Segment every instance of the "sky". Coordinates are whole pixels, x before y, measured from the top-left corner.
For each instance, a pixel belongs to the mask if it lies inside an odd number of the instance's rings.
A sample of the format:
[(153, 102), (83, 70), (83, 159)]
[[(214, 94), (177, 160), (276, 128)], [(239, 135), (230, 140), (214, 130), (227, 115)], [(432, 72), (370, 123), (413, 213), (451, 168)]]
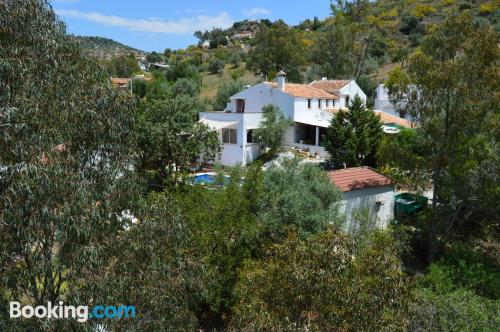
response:
[(177, 49), (186, 47), (197, 42), (193, 34), (195, 30), (209, 30), (214, 27), (227, 28), (234, 22), (246, 19), (282, 19), (289, 24), (297, 24), (305, 19), (316, 16), (322, 19), (330, 14), (330, 0), (305, 0), (300, 1), (282, 0), (177, 0), (52, 0), (51, 4), (58, 15), (67, 25), (68, 32), (77, 35), (106, 37), (138, 49), (146, 51), (162, 51), (166, 48)]

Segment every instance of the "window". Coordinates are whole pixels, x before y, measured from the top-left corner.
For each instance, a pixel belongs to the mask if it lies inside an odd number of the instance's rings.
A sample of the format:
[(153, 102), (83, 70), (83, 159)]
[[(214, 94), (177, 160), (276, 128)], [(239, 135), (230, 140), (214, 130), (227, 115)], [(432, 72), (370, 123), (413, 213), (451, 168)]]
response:
[(308, 101), (308, 107), (310, 110), (311, 106), (311, 99), (306, 100)]
[(320, 99), (318, 99), (318, 108), (321, 108), (322, 100)]
[(245, 100), (243, 99), (237, 99), (236, 102), (236, 112), (241, 113), (243, 113), (245, 110)]
[(331, 101), (327, 99), (325, 100), (326, 108), (330, 107), (329, 106), (329, 101)]
[(236, 136), (237, 134), (237, 130), (232, 128), (222, 128), (222, 142), (226, 144), (237, 144), (237, 140)]
[(345, 107), (349, 107), (349, 96), (348, 94), (345, 98), (346, 103)]
[(247, 129), (247, 143), (255, 143), (254, 140), (253, 133), (253, 129), (249, 129), (248, 131)]

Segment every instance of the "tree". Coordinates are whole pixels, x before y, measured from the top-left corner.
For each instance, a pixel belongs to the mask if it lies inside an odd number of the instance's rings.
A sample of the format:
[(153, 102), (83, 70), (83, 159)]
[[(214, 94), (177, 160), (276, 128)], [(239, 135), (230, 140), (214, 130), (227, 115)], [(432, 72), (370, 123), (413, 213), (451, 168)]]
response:
[[(431, 174), (433, 192), (432, 205), (432, 215), (427, 219), (428, 253), (427, 261), (431, 262), (442, 246), (453, 233), (460, 229), (460, 225), (498, 224), (495, 220), (499, 213), (498, 206), (494, 201), (498, 196), (486, 197), (482, 193), (486, 191), (491, 193), (498, 189), (498, 185), (477, 180), (476, 174), (484, 174), (483, 168), (488, 169), (489, 178), (493, 181), (500, 172), (500, 165), (498, 161), (498, 131), (495, 130), (499, 112), (499, 79), (496, 67), (500, 54), (497, 46), (498, 36), (490, 27), (475, 27), (472, 17), (466, 12), (445, 21), (423, 40), (421, 49), (410, 57), (405, 68), (398, 76), (399, 80), (389, 86), (392, 95), (397, 101), (404, 100), (405, 109), (418, 121), (417, 133), (422, 144), (427, 149), (419, 169), (408, 169), (407, 176), (411, 177), (415, 174)], [(405, 167), (401, 165), (402, 172)]]
[[(114, 88), (110, 83), (107, 73), (86, 56), (74, 39), (66, 34), (64, 26), (56, 17), (48, 2), (32, 0), (9, 0), (0, 2), (0, 23), (2, 30), (0, 41), (0, 126), (2, 130), (0, 149), (0, 257), (1, 291), (6, 290), (11, 299), (39, 305), (71, 298), (72, 293), (65, 290), (82, 276), (83, 266), (94, 266), (102, 263), (103, 239), (112, 240), (128, 222), (121, 216), (123, 211), (134, 207), (137, 180), (133, 176), (136, 154), (136, 143), (133, 130), (135, 108), (132, 98)], [(46, 323), (55, 329), (63, 320)], [(33, 319), (29, 324), (38, 325), (44, 322)], [(89, 303), (90, 298), (84, 298), (82, 303)]]
[(106, 63), (110, 76), (117, 77), (131, 77), (134, 72), (138, 72), (140, 71), (135, 55), (131, 54), (127, 56), (121, 55), (113, 58)]
[(238, 300), (234, 308), (232, 327), (236, 330), (294, 330), (327, 331), (404, 330), (406, 321), (407, 281), (400, 267), (400, 263), (390, 235), (375, 231), (367, 242), (358, 243), (344, 233), (330, 229), (326, 232), (307, 239), (302, 239), (292, 233), (282, 244), (271, 246), (263, 260), (248, 261), (241, 271), (235, 293)]
[(174, 83), (172, 87), (172, 91), (173, 95), (185, 95), (189, 96), (194, 97), (198, 96), (200, 89), (199, 85), (194, 81), (192, 79), (184, 78), (180, 78)]
[(301, 72), (305, 65), (304, 48), (304, 43), (301, 38), (299, 32), (289, 27), (282, 21), (277, 21), (272, 28), (264, 28), (257, 33), (254, 40), (255, 46), (249, 54), (248, 62), (249, 68), (258, 74), (264, 75), (269, 79), (273, 78), (275, 74), (282, 70), (286, 72), (288, 78), (292, 81), (301, 82)]
[(97, 320), (108, 330), (161, 330), (166, 326), (175, 330), (194, 330), (199, 324), (193, 304), (197, 298), (201, 297), (203, 289), (200, 284), (200, 276), (203, 271), (201, 257), (193, 254), (187, 249), (190, 244), (190, 231), (180, 209), (171, 194), (151, 194), (142, 199), (134, 216), (135, 221), (122, 230), (117, 238), (104, 239), (106, 262), (95, 271), (92, 278), (86, 277), (80, 280), (78, 294), (93, 299), (93, 304), (109, 303), (133, 305), (136, 307), (136, 319), (123, 319)]
[(146, 59), (148, 62), (149, 63), (155, 63), (162, 62), (164, 59), (164, 55), (155, 51), (146, 54)]
[(315, 165), (300, 163), (300, 159), (283, 159), (268, 168), (264, 174), (262, 194), (258, 200), (258, 213), (268, 237), (279, 240), (284, 236), (289, 229), (297, 230), (300, 235), (305, 237), (320, 233), (326, 229), (330, 223), (340, 224), (338, 206), (341, 199), (341, 194), (332, 184), (326, 173)]
[(226, 33), (226, 31), (219, 28), (214, 28), (210, 31), (204, 31), (206, 32), (199, 31), (195, 31), (194, 36), (199, 39), (199, 41), (198, 45), (201, 46), (201, 44), (205, 41), (209, 41), (210, 45), (210, 48), (217, 48), (220, 46), (224, 46), (228, 44), (228, 39)]
[(242, 61), (242, 57), (240, 53), (238, 52), (233, 52), (230, 57), (229, 60), (229, 61), (233, 66), (234, 68), (238, 68), (240, 65)]
[(333, 164), (335, 168), (359, 166), (370, 166), (374, 167), (376, 164), (376, 154), (379, 141), (382, 135), (381, 123), (379, 118), (370, 110), (366, 108), (361, 98), (357, 95), (351, 102), (348, 113), (341, 110), (333, 116), (330, 125), (327, 129), (323, 139), (323, 144), (325, 148), (329, 153)]
[(210, 61), (208, 68), (209, 72), (212, 74), (217, 74), (221, 73), (224, 68), (225, 64), (224, 61), (217, 58), (214, 58), (214, 59)]
[(231, 313), (231, 308), (234, 304), (234, 297), (233, 292), (238, 276), (238, 270), (245, 260), (260, 255), (262, 241), (259, 237), (260, 227), (255, 214), (251, 209), (253, 201), (250, 197), (254, 199), (259, 197), (261, 173), (260, 167), (251, 167), (247, 169), (241, 169), (237, 167), (228, 171), (229, 177), (224, 177), (215, 185), (211, 186), (209, 191), (206, 187), (198, 186), (190, 186), (176, 196), (181, 208), (190, 235), (189, 248), (189, 256), (194, 261), (201, 258), (201, 268), (197, 278), (198, 287), (193, 289), (201, 289), (192, 306), (200, 323), (200, 328), (207, 330), (222, 330), (227, 326)]
[(254, 130), (254, 134), (258, 141), (262, 143), (264, 147), (269, 149), (269, 153), (272, 154), (276, 153), (281, 146), (284, 133), (290, 126), (290, 122), (276, 105), (269, 104), (263, 107), (263, 119), (259, 126), (259, 128)]
[(319, 75), (316, 79), (323, 77), (340, 78), (344, 78), (353, 77), (355, 67), (353, 49), (353, 35), (345, 26), (336, 24), (329, 22), (326, 26), (326, 31), (319, 33), (316, 39), (311, 52), (311, 61), (320, 66)]
[(140, 170), (145, 171), (152, 170), (156, 172), (157, 179), (155, 185), (162, 187), (165, 181), (172, 179), (171, 175), (175, 181), (183, 169), (198, 158), (205, 160), (212, 160), (216, 158), (220, 150), (220, 143), (216, 132), (212, 130), (207, 126), (197, 121), (197, 115), (199, 107), (197, 99), (184, 95), (171, 98), (156, 100), (148, 100), (138, 116), (139, 145), (142, 151)]
[(135, 78), (131, 80), (132, 86), (132, 90), (135, 95), (140, 98), (142, 98), (146, 95), (147, 91), (147, 84), (144, 79), (139, 78)]
[[(398, 185), (398, 187), (413, 192), (423, 193), (424, 191), (428, 190), (431, 178), (431, 173), (422, 171), (426, 166), (425, 156), (428, 152), (416, 130), (410, 129), (402, 128), (397, 135), (384, 135), (381, 140), (377, 152), (377, 162), (383, 172), (391, 177)], [(407, 176), (410, 170), (412, 176)]]
[(213, 111), (224, 111), (228, 102), (230, 101), (230, 97), (244, 89), (245, 84), (243, 81), (236, 79), (238, 80), (228, 81), (221, 85), (218, 90), (214, 101), (213, 102)]

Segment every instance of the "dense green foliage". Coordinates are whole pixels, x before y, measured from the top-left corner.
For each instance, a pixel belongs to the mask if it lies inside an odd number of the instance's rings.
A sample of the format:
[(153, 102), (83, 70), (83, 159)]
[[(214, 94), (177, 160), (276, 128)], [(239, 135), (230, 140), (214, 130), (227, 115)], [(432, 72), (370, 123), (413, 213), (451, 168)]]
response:
[[(130, 169), (136, 159), (134, 123), (134, 101), (112, 87), (104, 70), (85, 57), (77, 43), (66, 35), (64, 25), (56, 19), (47, 2), (43, 1), (26, 0), (22, 1), (4, 1), (0, 3), (0, 77), (0, 125), (1, 129), (0, 160), (0, 258), (1, 292), (6, 291), (11, 299), (37, 304), (44, 304), (73, 296), (73, 288), (84, 273), (90, 278), (95, 271), (91, 268), (102, 263), (103, 240), (113, 238), (130, 221), (120, 217), (123, 210), (133, 208), (137, 192), (135, 172)], [(27, 324), (36, 325), (41, 321), (33, 320)], [(18, 320), (8, 324), (24, 323)]]
[(271, 247), (262, 260), (248, 262), (241, 271), (236, 289), (236, 295), (238, 299), (232, 324), (235, 330), (303, 330), (316, 331), (335, 330), (340, 331), (403, 330), (405, 323), (405, 305), (408, 298), (406, 278), (399, 268), (399, 261), (390, 236), (383, 233), (374, 233), (367, 242), (360, 243), (339, 232), (330, 229), (321, 235), (303, 240), (291, 234), (282, 244)]
[(260, 216), (263, 221), (267, 231), (272, 237), (281, 238), (286, 231), (291, 229), (296, 231), (303, 236), (308, 236), (325, 230), (329, 224), (341, 224), (338, 208), (338, 204), (341, 198), (340, 192), (332, 186), (328, 177), (321, 169), (313, 165), (300, 163), (300, 159), (285, 159), (279, 164), (273, 164), (266, 171), (263, 178), (263, 185), (265, 190), (259, 201), (260, 211)]
[(123, 55), (116, 57), (114, 57), (108, 61), (104, 62), (105, 66), (107, 67), (109, 75), (112, 77), (126, 77), (126, 78), (130, 77), (135, 73), (139, 72), (138, 64), (134, 54), (130, 54), (128, 55)]
[(159, 185), (170, 175), (176, 175), (192, 162), (195, 162), (197, 157), (207, 160), (214, 160), (220, 149), (217, 133), (213, 131), (205, 125), (197, 121), (199, 107), (196, 100), (186, 95), (181, 95), (176, 97), (159, 100), (147, 100), (139, 114), (138, 121), (139, 144), (143, 153), (140, 162), (140, 171), (154, 170), (160, 181)]
[(304, 48), (304, 43), (301, 39), (299, 34), (295, 29), (288, 27), (283, 21), (279, 21), (270, 28), (265, 28), (258, 33), (253, 42), (254, 47), (249, 55), (248, 64), (251, 69), (257, 73), (261, 74), (269, 79), (273, 79), (276, 74), (282, 70), (286, 72), (289, 80), (293, 82), (301, 82), (301, 71), (305, 65)]
[(269, 149), (269, 153), (274, 154), (281, 147), (285, 131), (290, 128), (290, 121), (285, 116), (278, 106), (271, 104), (262, 107), (263, 115), (263, 119), (259, 127), (254, 130), (254, 137), (260, 142), (261, 142), (264, 148)]
[[(498, 160), (498, 130), (494, 130), (500, 113), (498, 61), (500, 57), (498, 46), (498, 36), (490, 27), (477, 27), (469, 13), (449, 18), (431, 35), (423, 39), (421, 49), (409, 57), (407, 67), (392, 77), (390, 89), (394, 99), (405, 98), (405, 108), (418, 122), (416, 142), (426, 149), (411, 159), (419, 160), (417, 165), (404, 162), (399, 164), (400, 172), (405, 172), (408, 177), (420, 178), (429, 174), (432, 180), (433, 202), (432, 216), (428, 217), (428, 258), (430, 262), (442, 245), (457, 228), (481, 223), (498, 225), (498, 175), (500, 171)], [(485, 190), (492, 195), (485, 195)]]
[(341, 110), (333, 116), (330, 125), (327, 129), (323, 137), (323, 144), (325, 148), (330, 154), (332, 164), (336, 168), (359, 166), (376, 166), (376, 154), (382, 132), (380, 119), (370, 110), (366, 108), (362, 99), (357, 95), (351, 102), (347, 111)]
[(213, 111), (225, 111), (227, 104), (230, 100), (230, 97), (243, 90), (245, 85), (243, 81), (236, 79), (238, 80), (229, 81), (225, 83), (218, 89), (216, 97), (212, 104)]
[[(73, 37), (67, 35), (45, 0), (9, 0), (0, 2), (0, 232), (0, 331), (95, 331), (100, 327), (110, 331), (273, 330), (324, 331), (498, 331), (500, 326), (498, 233), (500, 161), (498, 147), (498, 32), (493, 29), (499, 14), (494, 1), (334, 1), (330, 18), (305, 21), (294, 28), (267, 20), (237, 22), (228, 30), (200, 33), (201, 39), (247, 31), (257, 34), (254, 42), (227, 40), (227, 47), (205, 50), (195, 47), (149, 54), (148, 61), (166, 60), (170, 67), (152, 71), (153, 81), (134, 81), (134, 96), (109, 84), (109, 72), (90, 61)], [(215, 158), (220, 147), (217, 134), (198, 122), (197, 113), (212, 106), (199, 99), (202, 76), (213, 59), (234, 63), (233, 54), (245, 56), (237, 43), (252, 43), (250, 68), (271, 78), (280, 69), (288, 70), (290, 79), (299, 81), (302, 76), (356, 77), (363, 89), (373, 89), (373, 72), (390, 61), (405, 62), (388, 77), (392, 95), (417, 121), (416, 129), (380, 137), (380, 121), (358, 100), (334, 118), (326, 136), (331, 151), (354, 165), (378, 165), (403, 189), (413, 191), (433, 190), (432, 203), (421, 212), (398, 220), (388, 230), (375, 230), (366, 210), (355, 211), (348, 221), (339, 213), (342, 197), (322, 168), (298, 159), (277, 158), (263, 168), (259, 162), (243, 168), (215, 168), (218, 175), (214, 184), (196, 185), (187, 173), (202, 160)], [(70, 304), (136, 305), (136, 319), (91, 320), (84, 324), (69, 320), (8, 319), (8, 303), (15, 300), (31, 305), (62, 300)], [(261, 131), (253, 132), (274, 154), (289, 123), (278, 108), (268, 106)], [(230, 96), (244, 88), (244, 82), (235, 79), (221, 87), (212, 108), (222, 112)]]

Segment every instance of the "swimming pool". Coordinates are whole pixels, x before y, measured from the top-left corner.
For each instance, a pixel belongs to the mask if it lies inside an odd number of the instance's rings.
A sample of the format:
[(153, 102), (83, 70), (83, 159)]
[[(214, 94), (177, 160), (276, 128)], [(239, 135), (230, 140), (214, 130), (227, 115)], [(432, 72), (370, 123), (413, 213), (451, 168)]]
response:
[[(203, 185), (208, 184), (215, 184), (217, 181), (217, 174), (215, 173), (199, 173), (194, 175), (193, 176), (193, 183), (195, 184), (199, 184)], [(224, 181), (222, 182), (226, 183), (228, 182), (230, 177), (228, 175), (224, 175)]]
[(216, 178), (216, 176), (212, 174), (204, 173), (194, 174), (194, 180), (193, 182), (197, 184), (212, 184), (215, 182)]

